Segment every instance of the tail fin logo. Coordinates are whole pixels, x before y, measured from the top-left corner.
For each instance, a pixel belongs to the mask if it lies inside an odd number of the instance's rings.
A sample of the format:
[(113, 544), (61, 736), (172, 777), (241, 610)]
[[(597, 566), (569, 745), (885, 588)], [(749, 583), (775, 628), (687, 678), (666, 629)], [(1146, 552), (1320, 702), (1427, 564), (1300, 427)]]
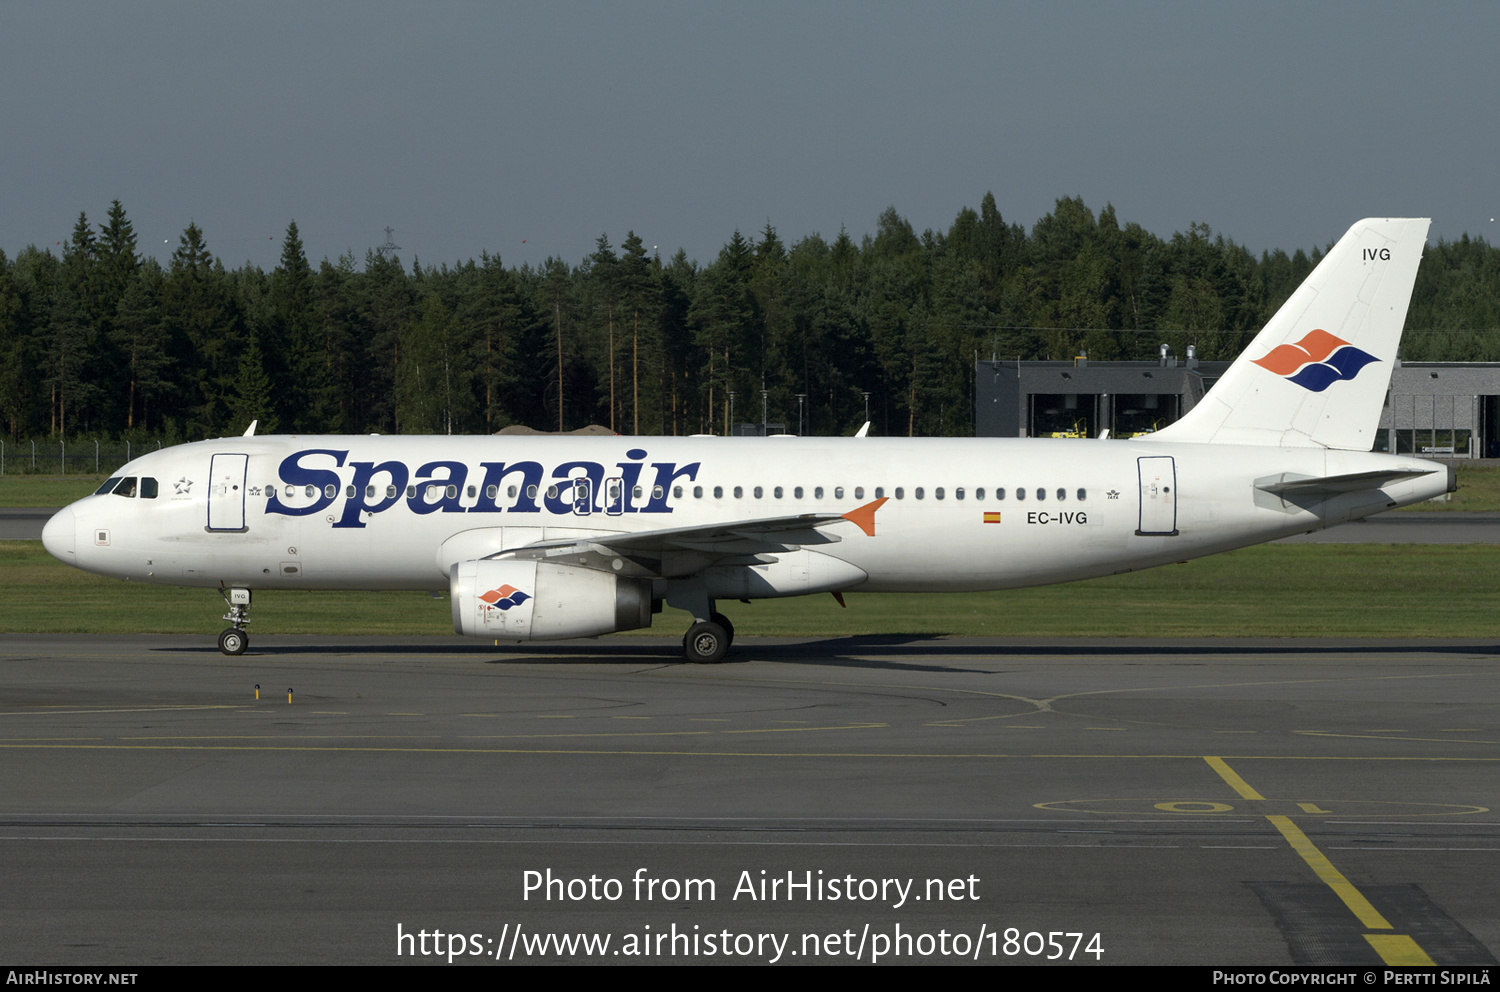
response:
[(1316, 329), (1306, 334), (1297, 344), (1281, 344), (1253, 363), (1312, 392), (1321, 392), (1337, 381), (1355, 378), (1366, 365), (1380, 361), (1376, 357), (1321, 329)]
[(507, 583), (498, 588), (481, 594), (478, 598), (490, 607), (506, 611), (515, 606), (519, 606), (532, 597)]

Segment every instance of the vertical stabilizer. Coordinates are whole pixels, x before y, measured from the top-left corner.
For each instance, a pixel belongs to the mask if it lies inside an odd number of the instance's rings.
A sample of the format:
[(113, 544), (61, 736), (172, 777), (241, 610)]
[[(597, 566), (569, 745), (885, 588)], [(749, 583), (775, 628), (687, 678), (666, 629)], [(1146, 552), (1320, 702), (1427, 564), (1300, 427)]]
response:
[(1152, 441), (1247, 444), (1368, 451), (1372, 448), (1430, 221), (1426, 219), (1369, 219), (1352, 226), (1198, 405), (1177, 422), (1151, 436)]

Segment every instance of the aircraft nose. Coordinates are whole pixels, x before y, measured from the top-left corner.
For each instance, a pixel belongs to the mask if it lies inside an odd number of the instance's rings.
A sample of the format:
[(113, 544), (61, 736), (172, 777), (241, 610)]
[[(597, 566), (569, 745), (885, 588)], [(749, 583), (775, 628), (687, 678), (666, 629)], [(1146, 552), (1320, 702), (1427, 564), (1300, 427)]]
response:
[(76, 515), (71, 507), (65, 507), (52, 516), (44, 526), (42, 533), (42, 539), (45, 549), (54, 557), (68, 564), (76, 564)]

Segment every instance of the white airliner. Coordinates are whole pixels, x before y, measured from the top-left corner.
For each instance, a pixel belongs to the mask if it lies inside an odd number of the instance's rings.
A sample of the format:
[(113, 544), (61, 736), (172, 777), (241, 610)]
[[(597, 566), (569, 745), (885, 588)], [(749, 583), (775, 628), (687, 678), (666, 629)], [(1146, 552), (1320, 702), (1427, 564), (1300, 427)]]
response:
[(133, 581), (217, 588), (230, 606), (218, 645), (227, 655), (244, 652), (251, 592), (259, 588), (448, 590), (456, 631), (506, 642), (577, 637), (648, 627), (663, 602), (694, 617), (683, 643), (689, 661), (718, 662), (734, 636), (714, 601), (856, 591), (903, 593), (1024, 587), (1127, 572), (1264, 542), (1432, 498), (1455, 488), (1452, 469), (1416, 458), (1370, 453), (1428, 227), (1426, 219), (1366, 219), (1353, 226), (1200, 403), (1178, 422), (1149, 437), (1126, 440), (823, 438), (244, 436), (186, 444), (133, 459), (89, 497), (61, 510), (46, 525), (42, 539), (52, 556), (89, 571)]

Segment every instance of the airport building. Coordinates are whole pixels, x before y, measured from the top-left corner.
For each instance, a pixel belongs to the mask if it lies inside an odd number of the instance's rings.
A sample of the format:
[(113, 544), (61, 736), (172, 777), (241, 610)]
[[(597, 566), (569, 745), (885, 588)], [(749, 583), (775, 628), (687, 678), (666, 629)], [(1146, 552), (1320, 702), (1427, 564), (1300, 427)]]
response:
[[(1099, 437), (1105, 430), (1115, 439), (1148, 434), (1175, 421), (1197, 404), (1231, 362), (1198, 360), (1192, 347), (1181, 361), (1164, 347), (1156, 362), (1091, 362), (1084, 356), (1071, 361), (980, 361), (976, 363), (976, 434), (983, 437)], [(1374, 450), (1454, 458), (1500, 458), (1500, 363), (1404, 363), (1397, 361)]]

